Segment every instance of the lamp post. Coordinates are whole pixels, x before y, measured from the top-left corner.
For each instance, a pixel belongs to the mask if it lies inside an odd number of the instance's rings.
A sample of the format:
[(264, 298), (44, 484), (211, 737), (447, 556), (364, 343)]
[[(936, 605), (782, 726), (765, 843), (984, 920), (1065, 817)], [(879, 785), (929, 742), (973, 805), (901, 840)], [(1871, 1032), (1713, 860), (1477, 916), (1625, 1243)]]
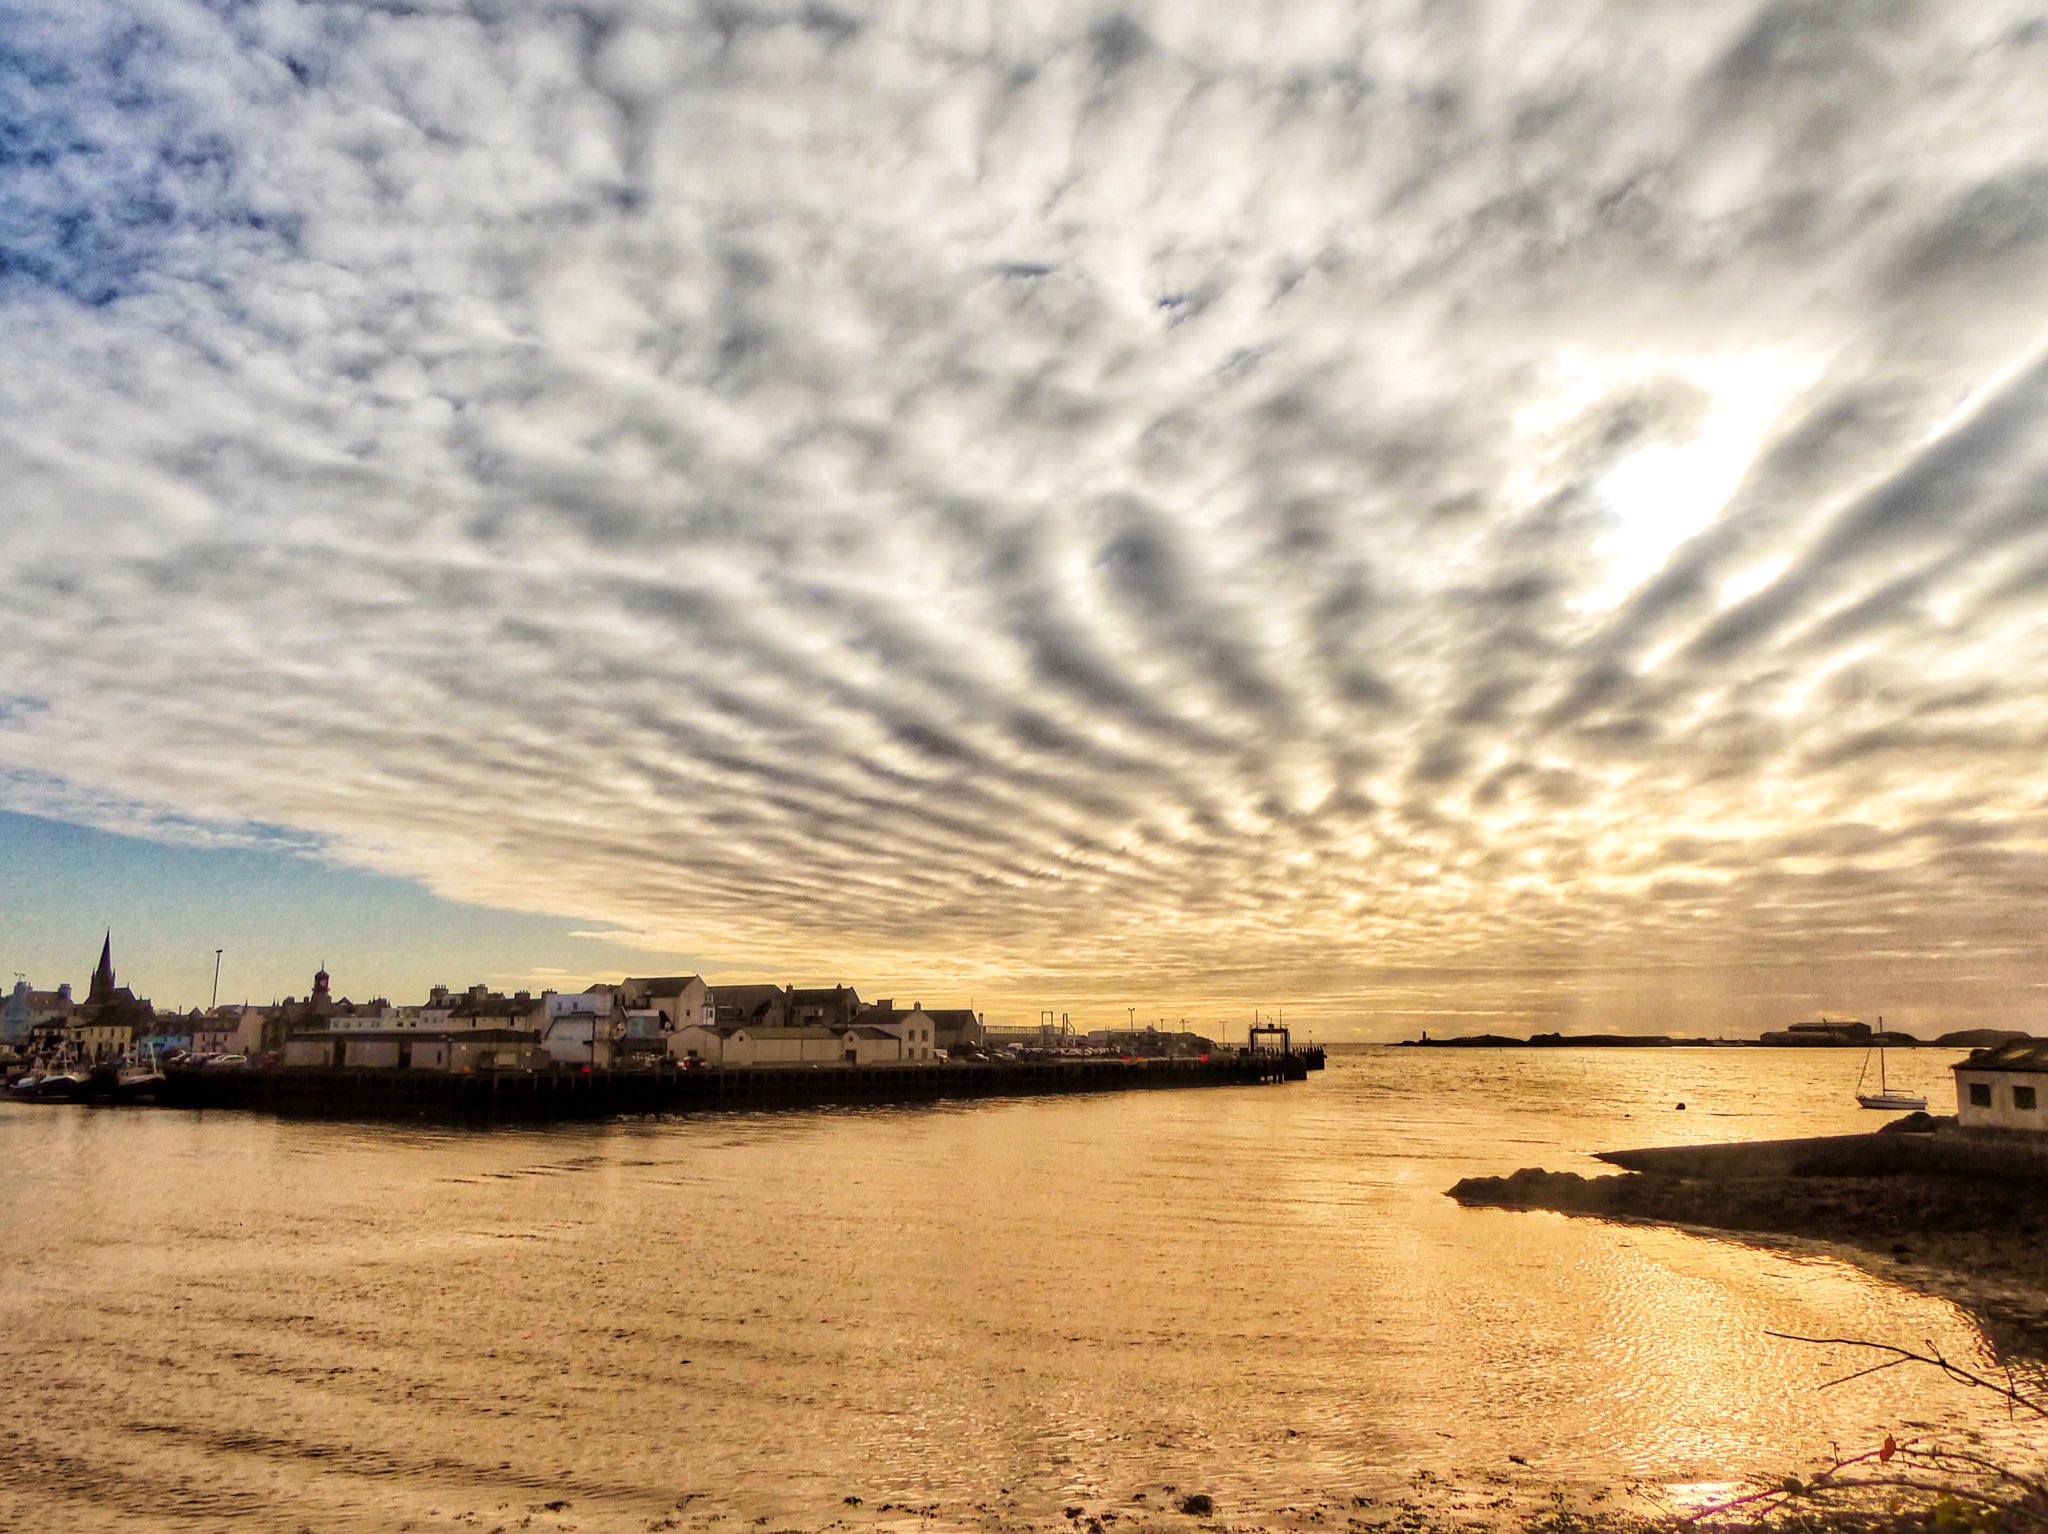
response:
[(218, 983), (223, 949), (216, 948), (216, 966), (214, 974), (212, 993), (212, 999), (209, 1010), (216, 1008), (218, 1001)]

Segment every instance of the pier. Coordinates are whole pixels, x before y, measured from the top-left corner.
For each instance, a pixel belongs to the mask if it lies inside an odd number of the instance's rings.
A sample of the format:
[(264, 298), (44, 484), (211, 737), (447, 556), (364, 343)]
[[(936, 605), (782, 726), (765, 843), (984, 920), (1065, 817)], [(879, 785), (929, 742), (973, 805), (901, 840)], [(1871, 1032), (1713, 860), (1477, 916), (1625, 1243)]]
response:
[(1270, 1084), (1306, 1078), (1300, 1055), (1241, 1053), (1208, 1059), (1089, 1058), (915, 1066), (911, 1065), (610, 1070), (581, 1068), (455, 1072), (409, 1069), (280, 1068), (170, 1071), (158, 1104), (170, 1108), (250, 1110), (294, 1117), (471, 1122), (530, 1122), (698, 1112), (916, 1103), (956, 1099)]

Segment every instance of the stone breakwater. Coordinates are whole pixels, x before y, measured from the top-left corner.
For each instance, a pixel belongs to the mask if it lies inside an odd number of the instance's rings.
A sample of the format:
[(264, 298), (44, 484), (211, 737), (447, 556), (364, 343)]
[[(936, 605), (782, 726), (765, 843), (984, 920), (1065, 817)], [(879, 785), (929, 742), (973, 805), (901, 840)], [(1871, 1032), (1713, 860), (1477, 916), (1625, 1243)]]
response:
[(1527, 1167), (1505, 1177), (1465, 1178), (1447, 1192), (1467, 1206), (1536, 1210), (1691, 1227), (1732, 1235), (1823, 1243), (1880, 1276), (1951, 1297), (1978, 1314), (2001, 1347), (2037, 1358), (2048, 1357), (2048, 1146), (2017, 1136), (1973, 1134), (1939, 1123), (1936, 1132), (1879, 1134), (1608, 1152), (1599, 1158), (1624, 1169), (1620, 1175), (1591, 1177)]
[(171, 1108), (254, 1110), (287, 1116), (362, 1119), (533, 1122), (666, 1113), (920, 1103), (951, 1099), (1262, 1084), (1303, 1079), (1306, 1073), (1284, 1056), (1235, 1055), (1220, 1058), (1131, 1060), (1111, 1058), (910, 1066), (511, 1071), (454, 1073), (420, 1070), (293, 1068), (240, 1071), (171, 1071), (159, 1101)]

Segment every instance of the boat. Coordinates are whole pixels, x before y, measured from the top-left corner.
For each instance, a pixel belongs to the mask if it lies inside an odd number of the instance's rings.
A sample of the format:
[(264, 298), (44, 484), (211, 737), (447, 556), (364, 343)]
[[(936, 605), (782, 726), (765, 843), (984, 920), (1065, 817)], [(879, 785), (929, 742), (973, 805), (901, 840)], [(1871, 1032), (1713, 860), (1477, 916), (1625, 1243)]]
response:
[(57, 1066), (41, 1078), (36, 1093), (38, 1100), (77, 1101), (85, 1095), (89, 1084), (89, 1073), (76, 1066)]
[(113, 1091), (114, 1100), (119, 1103), (154, 1102), (167, 1079), (153, 1055), (125, 1063), (117, 1070)]
[(1879, 1090), (1873, 1094), (1861, 1091), (1867, 1074), (1871, 1051), (1867, 1051), (1862, 1071), (1859, 1075), (1857, 1100), (1863, 1108), (1896, 1111), (1924, 1111), (1928, 1106), (1928, 1099), (1921, 1095), (1890, 1089), (1886, 1080), (1883, 1045), (1874, 1046), (1880, 1070)]

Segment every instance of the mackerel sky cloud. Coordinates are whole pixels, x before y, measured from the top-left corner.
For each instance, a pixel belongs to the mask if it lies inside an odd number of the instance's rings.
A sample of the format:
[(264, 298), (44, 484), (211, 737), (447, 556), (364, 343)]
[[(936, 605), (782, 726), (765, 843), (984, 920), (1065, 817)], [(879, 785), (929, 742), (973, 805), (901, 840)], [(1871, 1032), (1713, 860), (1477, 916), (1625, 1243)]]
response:
[(2048, 7), (2007, 3), (1031, 5), (0, 2), (0, 808), (155, 837), (274, 843), (741, 973), (921, 987), (1027, 1020), (1042, 1006), (1213, 1017), (1280, 1002), (1336, 1027), (1775, 1026), (1822, 1006), (1930, 1021), (2043, 1023), (2048, 882)]

